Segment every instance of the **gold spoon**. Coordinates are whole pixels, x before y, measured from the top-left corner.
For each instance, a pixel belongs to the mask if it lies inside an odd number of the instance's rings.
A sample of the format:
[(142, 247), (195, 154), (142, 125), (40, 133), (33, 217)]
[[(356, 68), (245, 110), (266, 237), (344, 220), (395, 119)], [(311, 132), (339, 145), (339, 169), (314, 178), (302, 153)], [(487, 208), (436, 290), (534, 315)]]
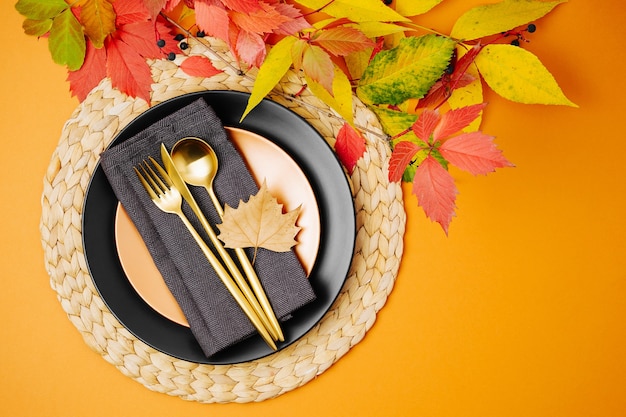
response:
[[(191, 185), (204, 187), (208, 193), (219, 216), (223, 218), (223, 209), (213, 190), (213, 181), (218, 171), (218, 160), (213, 148), (201, 139), (193, 137), (188, 137), (180, 140), (174, 145), (171, 151), (172, 160), (184, 181)], [(255, 271), (242, 248), (236, 248), (235, 252), (252, 288), (256, 297), (250, 293), (249, 289), (239, 271), (231, 271), (247, 297), (270, 332), (280, 341), (284, 341), (284, 336), (277, 319)]]

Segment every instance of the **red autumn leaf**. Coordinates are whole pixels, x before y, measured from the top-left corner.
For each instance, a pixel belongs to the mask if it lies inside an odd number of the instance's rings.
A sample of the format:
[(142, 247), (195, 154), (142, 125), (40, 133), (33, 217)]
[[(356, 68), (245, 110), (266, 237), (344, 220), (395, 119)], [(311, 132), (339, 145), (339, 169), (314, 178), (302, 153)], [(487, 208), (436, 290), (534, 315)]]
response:
[(144, 21), (150, 18), (150, 14), (142, 0), (117, 0), (113, 2), (113, 6), (116, 13), (116, 26), (119, 27), (126, 24), (140, 21)]
[(224, 5), (228, 8), (235, 11), (245, 13), (251, 13), (261, 9), (261, 6), (259, 0), (221, 0)]
[(471, 105), (448, 111), (441, 116), (440, 122), (433, 131), (433, 139), (436, 141), (443, 139), (461, 130), (468, 126), (477, 118), (485, 107), (487, 103), (481, 103), (479, 104)]
[(374, 42), (369, 39), (360, 31), (356, 29), (347, 27), (335, 27), (318, 31), (312, 38), (311, 43), (316, 44), (322, 47), (330, 53), (336, 56), (343, 56), (375, 46)]
[(241, 58), (245, 62), (256, 67), (260, 67), (264, 60), (266, 55), (266, 46), (263, 38), (257, 34), (248, 32), (244, 30), (239, 30), (235, 47), (237, 56)]
[(68, 76), (67, 80), (69, 81), (72, 94), (76, 96), (80, 102), (84, 101), (92, 89), (95, 88), (106, 75), (106, 50), (103, 48), (95, 48), (91, 42), (87, 42), (87, 47), (85, 59), (82, 67), (78, 70), (68, 72)]
[(290, 20), (289, 17), (282, 15), (274, 8), (269, 5), (262, 3), (260, 3), (263, 7), (258, 10), (248, 13), (244, 13), (233, 11), (229, 11), (229, 16), (232, 22), (243, 30), (253, 33), (270, 33), (279, 28), (281, 24), (283, 24)]
[(196, 1), (195, 6), (196, 22), (199, 28), (207, 33), (208, 35), (227, 41), (229, 40), (229, 27), (230, 19), (227, 11), (222, 4), (215, 0), (207, 0), (203, 1)]
[(156, 18), (164, 7), (166, 6), (167, 0), (143, 0), (143, 2), (146, 8), (150, 14), (150, 16), (152, 19)]
[(117, 38), (107, 44), (107, 75), (111, 78), (112, 86), (133, 97), (138, 97), (150, 102), (150, 95), (152, 79), (150, 69), (145, 60), (145, 58), (140, 55), (130, 46)]
[(337, 134), (337, 139), (335, 145), (335, 151), (339, 159), (348, 170), (351, 175), (357, 162), (363, 155), (366, 149), (364, 137), (346, 122), (344, 124)]
[(430, 154), (419, 166), (416, 170), (414, 178), (412, 193), (417, 196), (418, 205), (422, 207), (428, 218), (440, 224), (447, 235), (449, 226), (454, 215), (456, 195), (458, 194), (454, 181), (450, 173)]
[(290, 19), (280, 25), (273, 32), (280, 35), (290, 35), (311, 27), (310, 23), (306, 20), (299, 9), (290, 4), (284, 3), (277, 3), (272, 5), (277, 12)]
[(413, 142), (405, 141), (401, 141), (395, 145), (389, 162), (389, 171), (388, 175), (389, 181), (394, 182), (400, 181), (407, 166), (411, 161), (417, 152), (418, 152), (423, 148)]
[[(471, 74), (463, 74), (457, 79), (453, 83), (449, 80), (439, 80), (433, 85), (425, 97), (418, 101), (417, 108), (422, 108), (435, 107), (442, 103), (449, 98), (455, 88), (461, 88), (466, 86), (473, 82), (475, 79)], [(452, 86), (454, 83), (454, 89)]]
[(452, 164), (475, 175), (491, 173), (497, 168), (514, 166), (507, 160), (493, 142), (494, 137), (486, 135), (481, 132), (472, 132), (453, 137), (447, 140), (438, 148), (443, 157)]
[(457, 61), (453, 71), (450, 75), (445, 74), (442, 79), (435, 83), (424, 98), (419, 101), (417, 108), (433, 107), (437, 107), (447, 100), (455, 89), (461, 88), (470, 84), (476, 78), (466, 73), (469, 67), (474, 61), (483, 46), (479, 44), (474, 46)]
[(205, 77), (208, 78), (213, 76), (222, 72), (213, 66), (212, 62), (207, 58), (203, 56), (191, 56), (187, 58), (180, 64), (180, 68), (187, 74), (191, 76)]
[(438, 111), (428, 110), (423, 111), (411, 128), (417, 137), (427, 143), (430, 143), (430, 138), (434, 131), (437, 125), (441, 119), (441, 117)]

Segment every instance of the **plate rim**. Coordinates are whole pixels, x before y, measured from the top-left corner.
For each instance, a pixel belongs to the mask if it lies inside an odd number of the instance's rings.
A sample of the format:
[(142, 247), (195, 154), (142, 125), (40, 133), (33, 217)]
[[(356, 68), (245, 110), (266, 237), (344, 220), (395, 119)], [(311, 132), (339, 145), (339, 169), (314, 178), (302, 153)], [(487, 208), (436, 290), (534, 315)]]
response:
[[(246, 118), (243, 123), (233, 126), (224, 122), (225, 126), (242, 128), (265, 137), (283, 150), (300, 166), (303, 161), (301, 156), (294, 157), (294, 153), (276, 141), (276, 136), (264, 133), (258, 126), (251, 130), (247, 125), (251, 117), (256, 117), (266, 108), (286, 114), (290, 119), (299, 120), (300, 124), (304, 123), (332, 157), (333, 164), (338, 167), (342, 178), (341, 185), (347, 192), (351, 214), (352, 222), (343, 220), (343, 224), (348, 228), (351, 243), (349, 247), (350, 258), (345, 268), (342, 272), (338, 290), (327, 299), (323, 310), (311, 325), (303, 333), (279, 347), (279, 351), (294, 343), (315, 327), (330, 309), (339, 295), (348, 275), (356, 242), (356, 214), (351, 184), (332, 148), (320, 133), (301, 116), (290, 109), (274, 101), (265, 98)], [(234, 364), (259, 359), (275, 352), (271, 351), (242, 360), (223, 360), (218, 357), (207, 358), (203, 356), (191, 358), (172, 352), (171, 348), (156, 345), (134, 329), (129, 327), (126, 319), (120, 317), (119, 312), (112, 308), (111, 301), (103, 292), (101, 286), (94, 275), (88, 253), (89, 238), (85, 232), (90, 229), (87, 225), (87, 214), (89, 210), (90, 195), (93, 199), (92, 187), (98, 173), (103, 174), (99, 159), (90, 176), (83, 201), (81, 216), (81, 224), (83, 228), (82, 239), (85, 260), (89, 274), (102, 300), (121, 325), (137, 338), (158, 351), (176, 358), (196, 363), (209, 364)], [(151, 115), (168, 108), (172, 112), (200, 97), (213, 96), (224, 96), (239, 97), (235, 100), (240, 100), (244, 97), (248, 97), (250, 93), (228, 90), (206, 90), (176, 96), (151, 107), (137, 116), (124, 127), (117, 132), (106, 148), (117, 144), (122, 136), (124, 141), (137, 132), (137, 123), (143, 124), (141, 129), (154, 122), (146, 121)], [(324, 200), (318, 186), (311, 181), (312, 167), (302, 168), (305, 175), (311, 184), (318, 201)], [(162, 316), (146, 304), (153, 314), (163, 318), (176, 326), (184, 327)], [(320, 246), (325, 243), (325, 235), (324, 224), (322, 224)], [(325, 206), (320, 202), (320, 217), (324, 217)], [(312, 271), (311, 276), (315, 275), (320, 255)], [(129, 289), (144, 302), (128, 282)], [(303, 307), (304, 312), (312, 307)], [(112, 252), (116, 253), (116, 249), (112, 248)], [(123, 271), (122, 275), (126, 277)]]

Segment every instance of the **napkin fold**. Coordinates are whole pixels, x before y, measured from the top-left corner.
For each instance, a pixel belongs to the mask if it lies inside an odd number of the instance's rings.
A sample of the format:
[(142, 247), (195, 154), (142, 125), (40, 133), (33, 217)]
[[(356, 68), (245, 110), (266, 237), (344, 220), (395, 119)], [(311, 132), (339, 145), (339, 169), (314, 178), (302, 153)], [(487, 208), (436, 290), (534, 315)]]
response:
[[(164, 143), (169, 151), (180, 138), (194, 136), (203, 139), (213, 147), (218, 157), (219, 169), (214, 182), (214, 190), (221, 203), (234, 207), (257, 192), (258, 188), (240, 155), (228, 138), (221, 121), (202, 98), (160, 120), (134, 136), (104, 151), (101, 156), (101, 165), (117, 197), (135, 224), (166, 283), (187, 318), (192, 332), (207, 358), (254, 334), (256, 330), (220, 280), (178, 216), (162, 212), (151, 200), (132, 169), (151, 156), (161, 163), (160, 144)], [(316, 298), (304, 271), (294, 252), (278, 253), (259, 248), (255, 262), (255, 268), (276, 315), (281, 320), (286, 320), (297, 309)], [(221, 220), (204, 188), (189, 186), (191, 191), (210, 223), (219, 224)], [(183, 211), (211, 248), (210, 240), (188, 205), (183, 202)]]

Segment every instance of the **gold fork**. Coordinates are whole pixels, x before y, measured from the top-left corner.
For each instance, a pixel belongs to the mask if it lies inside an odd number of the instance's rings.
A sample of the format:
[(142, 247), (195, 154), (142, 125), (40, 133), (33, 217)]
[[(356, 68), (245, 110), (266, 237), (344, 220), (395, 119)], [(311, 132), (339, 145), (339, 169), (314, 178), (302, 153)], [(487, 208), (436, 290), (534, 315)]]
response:
[(159, 209), (167, 213), (176, 214), (183, 222), (225, 286), (265, 341), (273, 350), (277, 348), (270, 334), (244, 295), (215, 255), (206, 244), (182, 211), (182, 197), (179, 191), (174, 187), (165, 170), (150, 156), (150, 161), (154, 167), (154, 169), (145, 161), (137, 168), (133, 167), (140, 181), (152, 200)]

